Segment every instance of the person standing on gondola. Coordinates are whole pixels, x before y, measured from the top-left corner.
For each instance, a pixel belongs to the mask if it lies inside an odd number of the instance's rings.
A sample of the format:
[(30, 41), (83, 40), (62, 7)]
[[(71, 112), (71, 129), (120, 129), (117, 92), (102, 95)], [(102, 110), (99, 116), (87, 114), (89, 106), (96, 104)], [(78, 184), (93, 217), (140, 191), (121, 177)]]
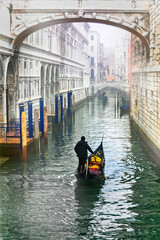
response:
[(78, 169), (77, 169), (79, 173), (83, 173), (85, 162), (87, 158), (87, 150), (89, 150), (93, 155), (93, 151), (92, 150), (85, 140), (85, 138), (86, 137), (82, 136), (80, 141), (76, 144), (74, 149), (76, 153), (78, 158), (79, 158), (79, 162)]

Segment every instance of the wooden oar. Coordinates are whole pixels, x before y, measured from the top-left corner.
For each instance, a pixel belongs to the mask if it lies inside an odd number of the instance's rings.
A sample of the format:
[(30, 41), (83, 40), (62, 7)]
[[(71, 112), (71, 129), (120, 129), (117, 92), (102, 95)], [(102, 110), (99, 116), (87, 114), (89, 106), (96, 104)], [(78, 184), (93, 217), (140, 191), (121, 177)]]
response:
[(101, 169), (100, 169), (103, 177), (104, 179), (105, 181), (106, 179), (106, 178), (103, 171), (102, 166)]
[(86, 169), (86, 178), (87, 180), (88, 170), (88, 162), (89, 160), (87, 158)]

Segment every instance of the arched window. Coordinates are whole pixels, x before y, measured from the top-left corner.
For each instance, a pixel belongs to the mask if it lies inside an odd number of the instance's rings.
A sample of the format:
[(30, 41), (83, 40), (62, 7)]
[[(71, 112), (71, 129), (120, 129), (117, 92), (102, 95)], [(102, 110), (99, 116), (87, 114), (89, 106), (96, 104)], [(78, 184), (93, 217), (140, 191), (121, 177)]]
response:
[(142, 45), (142, 56), (146, 55), (145, 54), (145, 47), (143, 43)]

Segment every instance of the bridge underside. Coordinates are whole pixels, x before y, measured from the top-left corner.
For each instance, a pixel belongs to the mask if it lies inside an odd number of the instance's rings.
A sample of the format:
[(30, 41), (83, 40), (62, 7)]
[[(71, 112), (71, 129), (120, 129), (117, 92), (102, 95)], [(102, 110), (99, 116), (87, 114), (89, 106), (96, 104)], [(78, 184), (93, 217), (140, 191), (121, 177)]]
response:
[[(12, 26), (12, 35), (14, 39), (13, 46), (20, 46), (23, 41), (27, 36), (40, 29), (51, 26), (57, 24), (67, 23), (72, 22), (88, 22), (99, 23), (109, 25), (123, 29), (132, 33), (140, 38), (145, 46), (147, 51), (147, 56), (149, 53), (149, 20), (148, 1), (131, 1), (123, 0), (120, 5), (117, 0), (107, 1), (94, 1), (96, 0), (89, 1), (87, 0), (83, 1), (81, 0), (77, 1), (73, 0), (67, 1), (43, 1), (39, 0), (39, 6), (35, 5), (37, 1), (21, 1), (21, 3), (17, 3), (17, 1), (15, 1), (12, 12), (12, 22), (14, 23)], [(132, 6), (130, 2), (136, 2), (137, 6)], [(30, 4), (25, 7), (25, 6), (26, 3)]]
[(125, 95), (125, 96), (129, 97), (129, 90), (130, 90), (128, 86), (126, 86), (112, 85), (108, 86), (110, 85), (106, 86), (104, 86), (98, 90), (100, 90), (100, 91), (104, 92), (109, 89), (113, 89), (117, 91), (123, 92)]

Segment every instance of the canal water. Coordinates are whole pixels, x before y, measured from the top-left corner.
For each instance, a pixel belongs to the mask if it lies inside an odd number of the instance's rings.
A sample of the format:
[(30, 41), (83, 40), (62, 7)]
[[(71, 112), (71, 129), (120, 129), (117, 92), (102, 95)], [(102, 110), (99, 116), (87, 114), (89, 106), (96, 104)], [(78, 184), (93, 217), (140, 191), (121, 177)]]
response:
[[(48, 143), (41, 138), (40, 149), (39, 153), (32, 153), (25, 162), (17, 158), (11, 159), (0, 166), (0, 240), (17, 240), (21, 239), (30, 240), (72, 240), (129, 239), (157, 240), (160, 239), (160, 178), (158, 170), (147, 154), (146, 154), (139, 141), (133, 134), (129, 119), (129, 115), (120, 116), (119, 109), (115, 109), (114, 103), (114, 99), (109, 98), (108, 103), (104, 104), (98, 99), (88, 102), (78, 109), (72, 117), (61, 126), (56, 128), (51, 124), (48, 134)], [(77, 180), (74, 174), (77, 167), (78, 161), (74, 151), (74, 146), (83, 134), (93, 150), (97, 148), (103, 136), (104, 151), (106, 160), (105, 171), (106, 181), (101, 183), (81, 181)]]

